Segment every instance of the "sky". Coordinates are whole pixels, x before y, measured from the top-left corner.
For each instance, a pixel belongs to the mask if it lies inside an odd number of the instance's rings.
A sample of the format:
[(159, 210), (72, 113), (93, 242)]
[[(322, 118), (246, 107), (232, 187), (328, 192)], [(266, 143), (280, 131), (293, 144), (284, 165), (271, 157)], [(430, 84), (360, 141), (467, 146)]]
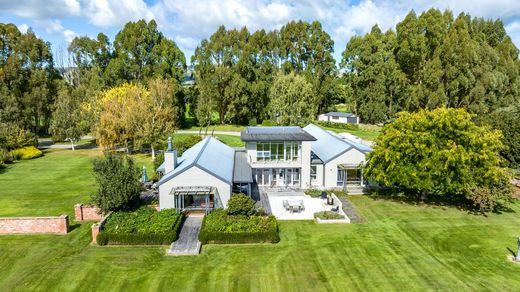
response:
[(194, 50), (201, 40), (210, 36), (222, 24), (229, 28), (239, 28), (245, 26), (251, 31), (263, 28), (267, 30), (277, 29), (292, 20), (320, 21), (335, 43), (334, 57), (339, 61), (342, 53), (350, 37), (368, 32), (375, 23), (385, 30), (394, 27), (412, 9), (418, 14), (430, 8), (449, 9), (456, 15), (462, 12), (487, 19), (501, 18), (515, 45), (520, 48), (520, 0), (415, 0), (400, 0), (396, 1), (380, 0), (356, 0), (352, 1), (328, 0), (282, 0), (278, 1), (258, 0), (241, 1), (237, 0), (222, 0), (218, 1), (204, 0), (189, 1), (169, 0), (0, 0), (0, 23), (14, 23), (22, 32), (30, 28), (40, 37), (51, 43), (53, 52), (65, 51), (70, 41), (76, 36), (85, 36), (94, 37), (100, 32), (105, 33), (112, 40), (126, 22), (142, 19), (150, 20), (155, 19), (161, 32), (173, 39), (185, 54), (188, 62)]

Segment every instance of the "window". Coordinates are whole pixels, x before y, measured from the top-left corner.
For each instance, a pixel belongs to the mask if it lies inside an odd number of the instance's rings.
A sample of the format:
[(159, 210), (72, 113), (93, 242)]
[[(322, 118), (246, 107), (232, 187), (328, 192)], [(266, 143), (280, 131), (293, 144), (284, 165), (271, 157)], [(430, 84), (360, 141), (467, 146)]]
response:
[(338, 167), (337, 172), (337, 186), (344, 186), (345, 176), (345, 170), (343, 169), (339, 169)]
[(332, 119), (335, 120), (339, 120), (339, 117), (337, 116), (332, 116)]
[(317, 179), (317, 166), (315, 165), (311, 165), (310, 172), (310, 177), (311, 181), (316, 181)]
[(299, 161), (301, 154), (301, 142), (257, 142), (257, 161)]

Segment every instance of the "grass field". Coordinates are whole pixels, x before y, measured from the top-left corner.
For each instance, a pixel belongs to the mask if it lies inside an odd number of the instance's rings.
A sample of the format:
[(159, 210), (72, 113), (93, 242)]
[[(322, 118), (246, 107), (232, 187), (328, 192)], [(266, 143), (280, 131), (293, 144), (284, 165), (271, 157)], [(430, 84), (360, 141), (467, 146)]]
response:
[[(348, 291), (357, 290), (380, 291), (471, 290), (517, 291), (520, 286), (520, 266), (507, 261), (508, 249), (516, 250), (516, 239), (520, 224), (520, 205), (513, 205), (511, 211), (486, 217), (472, 214), (449, 207), (416, 205), (367, 197), (351, 197), (367, 223), (347, 225), (317, 225), (312, 222), (280, 222), (281, 243), (277, 244), (227, 245), (205, 245), (200, 256), (188, 257), (164, 257), (166, 247), (90, 247), (90, 223), (73, 224), (75, 228), (67, 235), (0, 236), (0, 291), (126, 291), (153, 290), (200, 291)], [(92, 190), (92, 179), (90, 173), (90, 160), (96, 152), (62, 151), (47, 152), (45, 157), (12, 165), (0, 174), (0, 215), (53, 215), (72, 212), (72, 205), (85, 198), (85, 194)]]
[(373, 125), (360, 124), (358, 130), (349, 130), (340, 128), (320, 126), (321, 128), (332, 131), (338, 133), (342, 133), (347, 132), (359, 137), (365, 140), (372, 141), (373, 141), (377, 138), (380, 133), (382, 128), (381, 126)]

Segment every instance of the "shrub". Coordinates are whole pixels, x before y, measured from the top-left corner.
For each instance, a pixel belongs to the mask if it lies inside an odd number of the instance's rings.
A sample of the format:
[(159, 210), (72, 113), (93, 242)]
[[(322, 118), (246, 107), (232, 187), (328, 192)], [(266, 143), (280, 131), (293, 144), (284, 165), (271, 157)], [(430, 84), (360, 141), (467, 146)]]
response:
[(221, 209), (216, 209), (204, 218), (199, 236), (199, 240), (203, 243), (222, 243), (226, 244), (249, 243), (267, 242), (274, 243), (279, 242), (278, 228), (276, 220), (273, 216), (234, 216), (228, 215), (226, 211)]
[(138, 205), (139, 201), (139, 195), (142, 188), (142, 183), (140, 182), (141, 174), (141, 170), (134, 166), (134, 162), (129, 156), (125, 155), (116, 154), (106, 151), (104, 157), (96, 159), (93, 166), (94, 175), (98, 188), (97, 192), (91, 198), (94, 203), (104, 212), (123, 210), (129, 210)]
[(250, 216), (256, 214), (255, 201), (243, 193), (233, 194), (228, 202), (228, 206), (227, 213), (230, 215), (241, 215)]
[(321, 195), (322, 191), (314, 188), (310, 188), (305, 190), (305, 194), (310, 196), (313, 197), (319, 197)]
[(160, 245), (169, 244), (176, 240), (184, 218), (184, 214), (178, 214), (175, 209), (169, 209), (158, 211), (152, 208), (146, 206), (140, 208), (133, 212), (115, 212), (108, 218), (103, 227), (102, 232), (98, 235), (97, 240), (99, 245), (113, 244), (114, 245)]
[(185, 136), (181, 136), (180, 138), (175, 137), (175, 134), (173, 138), (172, 145), (173, 149), (176, 150), (179, 156), (183, 154), (186, 150), (190, 148), (199, 142), (202, 141), (201, 137), (197, 135), (190, 135), (186, 137)]
[(318, 121), (318, 124), (325, 127), (335, 128), (339, 129), (352, 130), (352, 131), (359, 130), (359, 125), (357, 124), (346, 124), (330, 122), (322, 121)]
[(331, 211), (320, 211), (322, 212), (318, 212), (314, 213), (314, 218), (318, 218), (323, 220), (340, 219), (344, 219), (346, 218), (342, 215), (338, 213)]
[(262, 126), (276, 126), (276, 125), (275, 121), (268, 119), (262, 121)]
[(21, 148), (11, 151), (11, 154), (14, 159), (19, 160), (27, 160), (40, 157), (44, 155), (43, 154), (42, 151), (33, 146), (26, 146), (22, 148)]
[(251, 126), (257, 126), (257, 119), (255, 118), (251, 118), (250, 120), (249, 118), (248, 125)]

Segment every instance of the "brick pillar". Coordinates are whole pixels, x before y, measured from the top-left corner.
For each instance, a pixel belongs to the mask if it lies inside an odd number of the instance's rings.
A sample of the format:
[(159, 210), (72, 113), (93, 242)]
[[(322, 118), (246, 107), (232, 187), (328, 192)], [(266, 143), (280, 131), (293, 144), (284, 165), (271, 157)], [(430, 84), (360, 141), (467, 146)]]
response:
[(61, 215), (60, 218), (61, 219), (59, 225), (59, 233), (66, 234), (68, 233), (68, 229), (69, 225), (68, 215)]
[(98, 223), (94, 223), (91, 228), (92, 240), (92, 244), (97, 244), (96, 238), (97, 240), (97, 235), (98, 235), (100, 231), (100, 226), (102, 226)]
[(75, 220), (78, 221), (83, 221), (83, 215), (82, 208), (82, 204), (77, 204), (74, 206), (75, 216)]

